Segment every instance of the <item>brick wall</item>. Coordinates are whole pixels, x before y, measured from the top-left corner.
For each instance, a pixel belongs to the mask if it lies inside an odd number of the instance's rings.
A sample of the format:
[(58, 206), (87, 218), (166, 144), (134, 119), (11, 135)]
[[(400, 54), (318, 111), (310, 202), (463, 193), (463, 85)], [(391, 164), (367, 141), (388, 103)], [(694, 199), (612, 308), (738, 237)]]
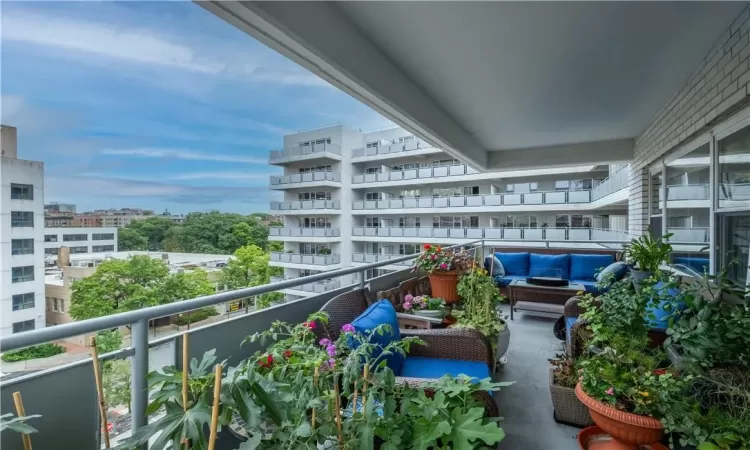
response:
[(722, 121), (749, 103), (750, 79), (750, 6), (746, 6), (729, 27), (724, 31), (682, 88), (658, 114), (635, 141), (634, 160), (630, 167), (629, 182), (630, 193), (629, 206), (629, 233), (639, 236), (649, 223), (648, 208), (648, 166), (656, 160)]

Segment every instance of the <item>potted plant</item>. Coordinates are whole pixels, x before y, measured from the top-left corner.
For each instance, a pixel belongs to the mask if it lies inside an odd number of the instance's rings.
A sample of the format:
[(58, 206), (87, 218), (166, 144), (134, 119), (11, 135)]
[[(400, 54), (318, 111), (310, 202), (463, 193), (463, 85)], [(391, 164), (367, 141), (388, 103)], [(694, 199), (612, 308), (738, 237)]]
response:
[(620, 336), (598, 354), (592, 356), (581, 363), (581, 378), (575, 389), (577, 396), (588, 409), (593, 420), (600, 429), (611, 436), (618, 446), (613, 448), (632, 450), (658, 443), (664, 435), (664, 427), (661, 420), (675, 404), (683, 399), (687, 394), (692, 377), (678, 374), (672, 367), (662, 367), (663, 352), (646, 348), (646, 339)]
[(549, 386), (553, 407), (554, 420), (561, 423), (582, 427), (591, 426), (593, 422), (589, 413), (588, 409), (578, 398), (575, 391), (575, 387), (578, 382), (579, 375), (576, 369), (576, 360), (572, 357), (563, 353), (558, 353), (554, 358), (549, 360), (552, 366), (550, 369)]
[(433, 246), (429, 244), (424, 244), (424, 251), (417, 258), (415, 264), (415, 269), (421, 270), (429, 275), (432, 295), (444, 299), (447, 304), (452, 304), (459, 300), (457, 290), (458, 278), (460, 274), (467, 270), (473, 263), (469, 254), (464, 250), (456, 252), (450, 249), (445, 249), (440, 246)]
[(318, 250), (318, 254), (321, 255), (327, 255), (331, 254), (331, 250), (328, 248), (321, 248)]
[(666, 262), (672, 251), (672, 247), (668, 240), (673, 234), (667, 234), (661, 237), (655, 238), (649, 231), (646, 234), (634, 239), (628, 244), (624, 245), (625, 259), (634, 267), (631, 271), (631, 275), (635, 289), (639, 292), (642, 285), (645, 280), (654, 276), (659, 276), (661, 265)]
[(495, 348), (496, 361), (505, 362), (504, 355), (509, 346), (510, 338), (510, 330), (505, 319), (498, 314), (498, 307), (505, 299), (500, 293), (492, 279), (483, 268), (475, 265), (462, 276), (457, 286), (457, 290), (462, 301), (460, 305), (453, 310), (452, 314), (456, 319), (455, 327), (467, 327), (477, 329), (488, 337)]
[(403, 306), (404, 312), (426, 317), (442, 319), (446, 314), (445, 302), (443, 299), (426, 296), (417, 296), (415, 297), (408, 293), (404, 298)]

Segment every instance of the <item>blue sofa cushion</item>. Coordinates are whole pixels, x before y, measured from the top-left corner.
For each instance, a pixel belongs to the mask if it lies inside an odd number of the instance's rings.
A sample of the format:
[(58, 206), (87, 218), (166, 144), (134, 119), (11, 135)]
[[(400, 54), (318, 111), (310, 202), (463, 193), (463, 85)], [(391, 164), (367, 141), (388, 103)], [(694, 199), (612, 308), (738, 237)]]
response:
[(587, 280), (594, 281), (597, 273), (614, 262), (614, 257), (610, 255), (584, 254), (570, 254), (570, 278), (578, 280)]
[(595, 276), (596, 281), (600, 281), (611, 273), (613, 276), (612, 283), (620, 280), (626, 275), (629, 270), (629, 266), (623, 262), (615, 262), (604, 268), (600, 273)]
[(533, 277), (556, 277), (565, 279), (569, 279), (570, 255), (568, 254), (553, 255), (530, 253), (529, 275)]
[(681, 257), (675, 257), (672, 261), (676, 264), (682, 264), (691, 268), (697, 272), (701, 275), (709, 271), (710, 263), (710, 258), (683, 256)]
[(567, 342), (571, 342), (571, 333), (573, 324), (578, 320), (578, 319), (577, 315), (576, 317), (565, 317), (566, 335)]
[(569, 281), (572, 284), (580, 284), (584, 286), (586, 292), (591, 294), (598, 295), (602, 293), (597, 286), (597, 281), (588, 280), (574, 279)]
[[(400, 340), (400, 332), (396, 312), (390, 301), (384, 299), (372, 304), (359, 316), (351, 323), (357, 332), (363, 334), (374, 329), (383, 324), (389, 324), (391, 327), (390, 333), (387, 332), (380, 335), (373, 333), (369, 342), (379, 345), (380, 349), (373, 352), (372, 356), (377, 358), (384, 347), (394, 341)], [(394, 354), (382, 356), (385, 361), (387, 366), (396, 374), (400, 372), (404, 358), (399, 354)], [(356, 348), (356, 344), (352, 338), (350, 345)]]
[(437, 358), (419, 357), (414, 357), (410, 356), (404, 359), (399, 375), (403, 377), (409, 377), (431, 379), (437, 379), (447, 375), (456, 376), (463, 374), (480, 380), (491, 376), (489, 368), (485, 362), (456, 360), (449, 360)]
[(524, 280), (528, 277), (519, 275), (507, 275), (505, 276), (498, 276), (494, 277), (496, 285), (500, 287), (505, 287), (509, 285), (513, 280)]
[(502, 276), (501, 277), (505, 275), (505, 270), (503, 266), (501, 261), (494, 255), (490, 255), (485, 258), (484, 267), (489, 273), (491, 270), (490, 277)]
[(494, 254), (502, 264), (505, 271), (505, 275), (517, 275), (528, 276), (529, 272), (529, 253), (525, 252), (521, 253), (506, 253), (498, 252)]

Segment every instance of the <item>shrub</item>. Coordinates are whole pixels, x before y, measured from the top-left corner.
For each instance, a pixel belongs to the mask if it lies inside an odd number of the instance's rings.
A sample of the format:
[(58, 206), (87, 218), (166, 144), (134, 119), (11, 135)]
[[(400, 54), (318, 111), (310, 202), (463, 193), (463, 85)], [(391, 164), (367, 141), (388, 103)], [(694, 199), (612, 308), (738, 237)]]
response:
[(19, 350), (8, 352), (2, 355), (2, 360), (6, 362), (15, 362), (33, 359), (50, 357), (65, 352), (65, 348), (57, 344), (47, 343)]
[(209, 317), (218, 315), (218, 312), (212, 307), (209, 307), (179, 315), (175, 322), (179, 326), (183, 326), (203, 320)]

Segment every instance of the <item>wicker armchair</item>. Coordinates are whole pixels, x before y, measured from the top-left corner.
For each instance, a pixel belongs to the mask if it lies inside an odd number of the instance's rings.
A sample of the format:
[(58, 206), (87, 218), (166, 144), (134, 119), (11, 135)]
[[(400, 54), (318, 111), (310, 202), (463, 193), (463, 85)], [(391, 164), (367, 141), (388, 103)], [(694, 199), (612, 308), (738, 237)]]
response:
[[(400, 334), (405, 337), (415, 336), (423, 340), (426, 345), (411, 346), (409, 355), (414, 356), (437, 358), (451, 360), (476, 361), (486, 363), (491, 374), (494, 367), (493, 354), (489, 340), (480, 332), (470, 329), (436, 329), (424, 330), (400, 329)], [(327, 336), (334, 340), (340, 336), (342, 325), (353, 322), (369, 305), (369, 291), (365, 289), (357, 289), (339, 295), (327, 302), (320, 311), (328, 313), (329, 321), (326, 325), (318, 324), (315, 331), (321, 336)], [(477, 397), (484, 405), (488, 416), (495, 417), (499, 414), (496, 403), (488, 392), (478, 392)], [(396, 377), (397, 381), (411, 385), (418, 386), (433, 380), (427, 379), (404, 377)]]

